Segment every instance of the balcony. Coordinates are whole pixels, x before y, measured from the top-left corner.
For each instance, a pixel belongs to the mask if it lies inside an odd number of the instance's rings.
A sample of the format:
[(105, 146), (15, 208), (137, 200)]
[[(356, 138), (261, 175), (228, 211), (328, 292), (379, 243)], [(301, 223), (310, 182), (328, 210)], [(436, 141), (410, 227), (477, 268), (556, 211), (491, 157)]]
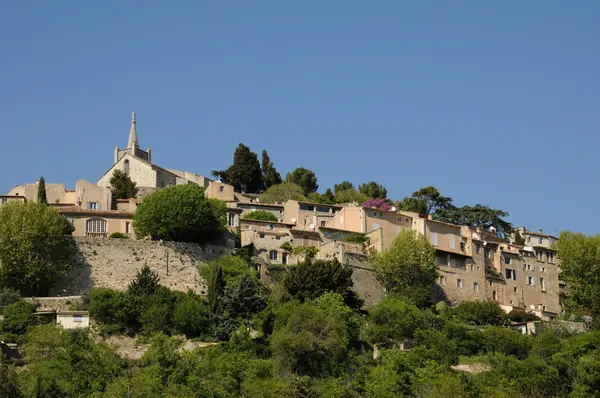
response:
[(103, 238), (107, 238), (108, 234), (105, 232), (86, 232), (86, 237)]

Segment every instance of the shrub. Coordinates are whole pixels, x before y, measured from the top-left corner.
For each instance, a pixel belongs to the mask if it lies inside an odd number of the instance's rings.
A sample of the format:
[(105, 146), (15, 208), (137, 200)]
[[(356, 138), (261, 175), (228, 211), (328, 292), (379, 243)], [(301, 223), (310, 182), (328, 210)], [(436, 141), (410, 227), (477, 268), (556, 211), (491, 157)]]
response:
[(212, 238), (224, 229), (225, 223), (222, 202), (207, 199), (204, 194), (204, 189), (195, 184), (168, 187), (154, 192), (141, 202), (136, 211), (133, 222), (136, 236), (140, 238), (149, 237), (154, 240), (162, 239), (171, 241), (192, 242), (202, 243)]
[(243, 259), (239, 256), (229, 254), (225, 254), (215, 259), (206, 264), (201, 264), (199, 267), (200, 274), (205, 281), (208, 282), (212, 279), (212, 273), (215, 269), (216, 265), (222, 269), (223, 277), (226, 283), (229, 283), (244, 276), (255, 277), (257, 276), (256, 271)]
[(173, 314), (173, 326), (178, 333), (183, 333), (189, 338), (198, 337), (206, 333), (210, 327), (210, 316), (208, 307), (202, 299), (192, 293), (189, 293), (177, 302)]
[(8, 288), (0, 288), (0, 314), (1, 314), (4, 307), (10, 304), (12, 304), (18, 302), (21, 298), (20, 294), (16, 291), (12, 289)]
[(370, 239), (368, 237), (361, 235), (350, 235), (352, 236), (348, 236), (343, 239), (344, 242), (352, 243), (356, 243), (361, 244), (368, 243)]
[(539, 317), (532, 313), (527, 313), (523, 310), (512, 310), (507, 314), (507, 318), (512, 321), (517, 322), (521, 322), (540, 321)]
[(460, 321), (476, 325), (491, 325), (500, 326), (505, 324), (507, 319), (506, 314), (497, 303), (486, 301), (469, 301), (467, 302), (463, 302), (454, 309), (456, 316)]
[(2, 322), (2, 331), (8, 333), (19, 335), (23, 335), (31, 325), (34, 325), (36, 320), (34, 314), (36, 310), (36, 305), (23, 301), (19, 301), (8, 305), (3, 310), (3, 315), (4, 319)]
[(344, 298), (344, 302), (349, 306), (353, 308), (360, 308), (362, 302), (355, 292), (352, 291), (353, 284), (352, 277), (352, 268), (343, 265), (336, 259), (332, 260), (316, 260), (312, 262), (305, 262), (293, 267), (289, 267), (283, 279), (283, 286), (290, 296), (302, 302), (308, 300), (315, 299), (327, 292), (335, 292), (340, 294)]
[(139, 297), (127, 293), (105, 288), (92, 289), (89, 295), (90, 299), (89, 310), (91, 317), (97, 322), (109, 326), (104, 330), (110, 330), (112, 332), (120, 332), (131, 333), (136, 331), (140, 326), (138, 320), (140, 312), (141, 304)]
[(408, 304), (398, 299), (389, 296), (381, 300), (377, 305), (370, 309), (367, 323), (364, 331), (365, 339), (374, 344), (397, 343), (401, 342), (406, 338), (412, 337), (417, 329), (423, 327), (423, 320), (421, 311), (416, 306)]
[(293, 252), (293, 248), (290, 242), (283, 242), (285, 243), (281, 244), (280, 248), (284, 250), (288, 253), (292, 253)]
[(267, 211), (259, 210), (255, 211), (252, 211), (244, 216), (243, 219), (250, 220), (272, 221), (277, 222), (278, 218), (273, 214)]
[(173, 330), (173, 315), (176, 304), (179, 298), (183, 293), (172, 291), (162, 285), (156, 289), (152, 295), (144, 296), (142, 308), (139, 319), (144, 333), (149, 334), (160, 332), (167, 334), (171, 334)]
[(311, 259), (315, 258), (318, 252), (319, 251), (317, 247), (313, 246), (298, 246), (293, 249), (293, 251), (294, 255), (299, 256), (303, 256), (305, 260)]
[(119, 232), (114, 232), (109, 235), (109, 238), (114, 239), (128, 239), (129, 237), (129, 236), (123, 233)]
[(495, 327), (486, 328), (483, 332), (483, 346), (486, 351), (491, 353), (496, 352), (506, 355), (511, 355), (521, 359), (526, 358), (531, 345), (531, 340), (530, 336), (506, 328), (493, 326)]

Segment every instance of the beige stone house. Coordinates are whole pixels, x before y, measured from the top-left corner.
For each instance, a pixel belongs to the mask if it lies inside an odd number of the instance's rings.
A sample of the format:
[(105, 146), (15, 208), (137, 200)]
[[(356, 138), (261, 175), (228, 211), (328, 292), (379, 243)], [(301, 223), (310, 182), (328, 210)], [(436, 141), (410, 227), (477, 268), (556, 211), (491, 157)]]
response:
[(0, 206), (8, 204), (10, 202), (15, 202), (26, 203), (27, 201), (25, 197), (16, 195), (0, 195)]
[(72, 207), (65, 207), (57, 208), (58, 212), (65, 216), (74, 227), (73, 236), (80, 237), (86, 236), (91, 237), (105, 238), (113, 233), (118, 232), (134, 237), (133, 222), (132, 220), (135, 213), (127, 210), (95, 210), (74, 206)]
[(269, 221), (241, 219), (240, 223), (241, 235), (241, 246), (253, 245), (255, 251), (252, 255), (259, 255), (265, 253), (270, 262), (276, 264), (294, 264), (295, 260), (292, 254), (281, 248), (281, 245), (287, 242), (293, 245), (293, 237), (291, 231), (293, 224)]

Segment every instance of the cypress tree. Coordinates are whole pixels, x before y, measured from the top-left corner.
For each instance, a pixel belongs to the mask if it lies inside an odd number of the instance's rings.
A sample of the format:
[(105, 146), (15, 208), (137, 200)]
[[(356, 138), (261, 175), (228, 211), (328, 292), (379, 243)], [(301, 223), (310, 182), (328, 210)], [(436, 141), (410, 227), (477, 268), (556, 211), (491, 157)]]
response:
[(208, 298), (209, 308), (211, 312), (215, 314), (220, 311), (220, 299), (224, 292), (225, 286), (225, 282), (223, 278), (222, 268), (216, 264), (213, 269), (211, 275), (211, 279), (208, 288)]
[(282, 183), (282, 179), (280, 174), (275, 168), (273, 163), (270, 159), (266, 150), (262, 150), (262, 159), (261, 166), (263, 179), (264, 189), (268, 189), (270, 186), (280, 184)]
[(37, 202), (43, 204), (48, 204), (45, 186), (45, 181), (43, 177), (41, 177), (39, 181), (38, 187)]

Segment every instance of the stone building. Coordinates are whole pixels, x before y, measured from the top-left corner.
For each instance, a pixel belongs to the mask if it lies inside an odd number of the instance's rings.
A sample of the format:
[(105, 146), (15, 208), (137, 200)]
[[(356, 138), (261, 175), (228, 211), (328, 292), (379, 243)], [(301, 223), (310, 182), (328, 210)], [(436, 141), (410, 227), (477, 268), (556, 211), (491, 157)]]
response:
[(110, 187), (110, 179), (113, 174), (114, 170), (118, 169), (126, 173), (136, 183), (139, 190), (138, 195), (142, 196), (146, 195), (159, 188), (175, 185), (194, 183), (206, 188), (211, 180), (195, 173), (163, 168), (153, 163), (150, 148), (146, 151), (140, 149), (139, 145), (135, 112), (133, 112), (127, 148), (121, 149), (117, 146), (114, 153), (114, 163), (104, 174), (98, 181), (97, 185), (105, 187)]

